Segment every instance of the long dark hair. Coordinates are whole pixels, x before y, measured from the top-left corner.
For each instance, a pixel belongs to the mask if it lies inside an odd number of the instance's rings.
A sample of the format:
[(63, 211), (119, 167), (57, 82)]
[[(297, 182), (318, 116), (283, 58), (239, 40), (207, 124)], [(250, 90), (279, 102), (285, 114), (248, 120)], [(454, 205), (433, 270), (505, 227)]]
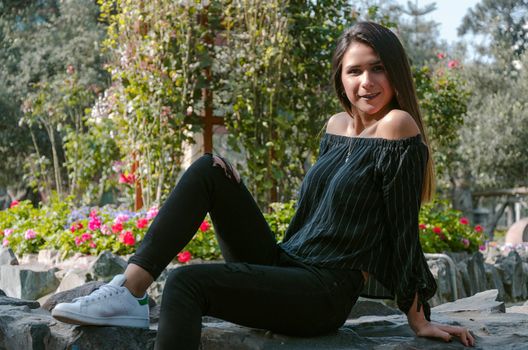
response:
[(413, 117), (420, 130), (423, 140), (429, 147), (429, 156), (425, 174), (422, 192), (422, 201), (430, 201), (435, 192), (434, 168), (431, 151), (418, 104), (414, 82), (412, 76), (408, 58), (401, 43), (395, 34), (389, 29), (379, 24), (372, 22), (359, 22), (343, 32), (338, 40), (332, 61), (332, 79), (335, 91), (342, 106), (349, 115), (355, 116), (354, 107), (348, 99), (345, 93), (341, 78), (343, 56), (352, 43), (362, 43), (372, 47), (379, 57), (384, 67), (394, 91), (394, 97), (392, 103), (394, 107), (405, 111)]

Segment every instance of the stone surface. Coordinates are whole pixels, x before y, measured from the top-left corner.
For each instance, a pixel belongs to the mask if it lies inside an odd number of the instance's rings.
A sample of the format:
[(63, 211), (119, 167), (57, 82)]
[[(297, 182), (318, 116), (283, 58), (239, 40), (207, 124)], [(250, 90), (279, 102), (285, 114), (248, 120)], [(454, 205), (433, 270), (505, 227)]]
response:
[(455, 312), (470, 312), (493, 313), (505, 313), (505, 305), (503, 301), (497, 301), (498, 294), (498, 290), (490, 290), (478, 293), (470, 297), (459, 299), (453, 302), (446, 303), (432, 308), (436, 313)]
[(508, 300), (510, 301), (525, 300), (528, 296), (528, 292), (526, 280), (527, 277), (524, 274), (522, 260), (518, 253), (516, 251), (512, 251), (505, 257), (500, 257), (495, 265), (499, 271), (503, 282)]
[(102, 251), (96, 259), (92, 264), (90, 269), (95, 280), (110, 281), (115, 275), (123, 273), (127, 265), (126, 261), (120, 257), (108, 251)]
[(494, 289), (498, 290), (498, 300), (505, 300), (506, 294), (502, 280), (499, 272), (495, 266), (490, 264), (485, 263), (484, 266), (486, 274), (486, 278), (487, 282), (486, 289)]
[(0, 265), (17, 265), (19, 264), (18, 260), (15, 255), (11, 248), (8, 248), (0, 247)]
[(473, 295), (479, 292), (485, 291), (487, 288), (487, 281), (485, 269), (483, 255), (479, 252), (472, 254), (467, 261), (467, 269), (469, 281), (469, 289), (468, 294)]
[[(407, 323), (405, 314), (379, 316), (363, 316), (349, 320), (337, 331), (324, 336), (307, 338), (289, 337), (263, 330), (243, 327), (209, 317), (203, 317), (201, 350), (272, 350), (276, 349), (293, 350), (319, 349), (338, 350), (358, 350), (369, 349), (404, 350), (408, 349), (439, 350), (466, 349), (456, 340), (450, 343), (415, 336)], [(117, 327), (94, 327), (70, 325), (54, 320), (45, 309), (32, 309), (26, 305), (0, 305), (0, 349), (13, 350), (35, 350), (39, 349), (54, 350), (72, 349), (93, 350), (139, 349), (144, 350), (153, 349), (156, 332), (156, 324), (147, 330)], [(494, 350), (498, 348), (502, 350), (525, 349), (528, 342), (528, 314), (498, 312), (496, 300), (497, 291), (488, 291), (451, 303), (447, 307), (442, 305), (432, 309), (432, 321), (468, 327), (475, 336), (477, 342), (474, 349)]]
[(391, 315), (399, 315), (403, 314), (400, 310), (388, 306), (381, 302), (369, 300), (358, 300), (352, 309), (348, 317), (350, 319), (357, 318), (368, 315), (384, 316)]
[(83, 285), (88, 282), (92, 281), (92, 275), (85, 270), (75, 269), (70, 269), (65, 272), (61, 278), (60, 284), (56, 291), (56, 292), (60, 292), (69, 290)]
[(48, 269), (47, 267), (40, 265), (2, 265), (0, 268), (0, 288), (9, 296), (18, 298), (35, 300), (55, 290), (60, 282), (55, 276), (56, 268)]

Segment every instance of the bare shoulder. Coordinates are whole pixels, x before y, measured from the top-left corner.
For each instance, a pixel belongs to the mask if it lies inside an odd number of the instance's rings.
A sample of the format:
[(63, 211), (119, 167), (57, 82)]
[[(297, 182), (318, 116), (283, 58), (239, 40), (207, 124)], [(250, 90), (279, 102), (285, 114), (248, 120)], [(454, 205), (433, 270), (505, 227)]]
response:
[(327, 120), (326, 131), (327, 133), (336, 134), (345, 134), (351, 120), (351, 119), (347, 112), (342, 112), (335, 114)]
[(408, 112), (401, 110), (395, 109), (391, 111), (380, 120), (376, 132), (376, 137), (388, 139), (401, 139), (411, 137), (418, 135), (420, 131), (413, 117)]

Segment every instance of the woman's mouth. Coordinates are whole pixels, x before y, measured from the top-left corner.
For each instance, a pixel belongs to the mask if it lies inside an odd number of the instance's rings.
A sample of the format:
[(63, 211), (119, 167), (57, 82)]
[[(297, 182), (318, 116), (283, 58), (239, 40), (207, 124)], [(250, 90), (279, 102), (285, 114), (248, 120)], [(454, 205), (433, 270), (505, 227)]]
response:
[(381, 93), (379, 92), (375, 92), (377, 93), (371, 93), (362, 95), (358, 95), (359, 97), (363, 99), (370, 100), (376, 97)]

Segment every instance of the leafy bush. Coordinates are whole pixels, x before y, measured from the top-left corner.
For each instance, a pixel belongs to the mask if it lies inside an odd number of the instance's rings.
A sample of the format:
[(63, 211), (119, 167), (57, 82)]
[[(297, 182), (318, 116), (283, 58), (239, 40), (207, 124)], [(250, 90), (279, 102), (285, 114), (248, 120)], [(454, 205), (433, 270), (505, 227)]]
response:
[[(88, 207), (72, 209), (71, 200), (62, 201), (55, 195), (47, 206), (34, 208), (29, 201), (17, 202), (9, 209), (0, 212), (0, 239), (4, 247), (10, 247), (18, 254), (35, 253), (44, 248), (51, 248), (61, 251), (63, 258), (75, 252), (96, 255), (105, 249), (117, 254), (124, 255), (133, 253), (144, 236), (148, 228), (158, 211), (156, 207), (136, 212), (105, 206), (100, 208)], [(452, 209), (447, 202), (438, 200), (423, 207), (420, 216), (420, 238), (425, 252), (462, 251), (472, 252), (480, 248), (482, 229), (479, 225), (472, 227), (467, 219), (462, 217), (460, 212)], [(185, 263), (193, 257), (209, 260), (219, 259), (221, 254), (210, 219), (206, 217), (193, 238), (177, 257), (178, 261)], [(277, 241), (281, 241), (295, 211), (295, 201), (291, 201), (284, 203), (271, 203), (269, 212), (264, 215), (271, 229), (275, 234)]]
[(460, 211), (453, 209), (447, 201), (443, 200), (436, 200), (423, 206), (420, 215), (420, 222), (419, 226), (420, 238), (424, 252), (431, 253), (450, 251), (454, 252), (461, 251), (473, 252), (480, 249), (483, 241), (483, 228), (479, 225), (472, 226), (467, 218), (463, 217)]

